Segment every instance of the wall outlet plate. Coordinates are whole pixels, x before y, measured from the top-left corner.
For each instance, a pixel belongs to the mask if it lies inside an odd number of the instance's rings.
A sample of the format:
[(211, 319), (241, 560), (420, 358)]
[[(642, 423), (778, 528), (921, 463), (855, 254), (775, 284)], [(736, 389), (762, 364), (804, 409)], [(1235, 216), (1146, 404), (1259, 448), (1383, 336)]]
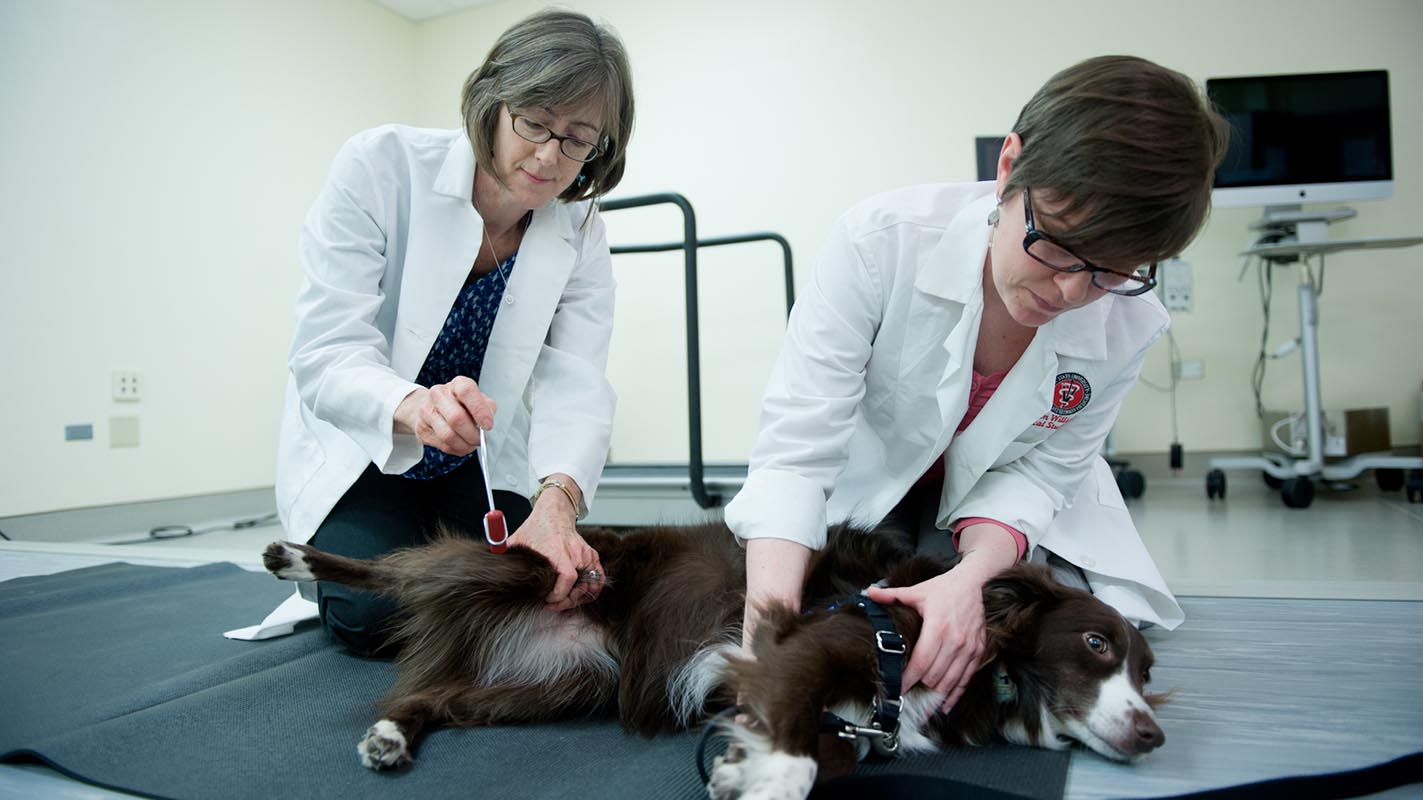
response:
[(1159, 269), (1161, 276), (1160, 287), (1162, 302), (1169, 311), (1191, 312), (1193, 304), (1193, 278), (1191, 265), (1183, 260), (1176, 258), (1163, 263)]
[(134, 370), (114, 370), (111, 374), (111, 394), (113, 400), (123, 402), (136, 401), (142, 399), (143, 387), (141, 374)]
[(1176, 363), (1176, 378), (1179, 380), (1198, 380), (1204, 378), (1204, 366), (1203, 361), (1196, 359), (1189, 359), (1180, 361)]

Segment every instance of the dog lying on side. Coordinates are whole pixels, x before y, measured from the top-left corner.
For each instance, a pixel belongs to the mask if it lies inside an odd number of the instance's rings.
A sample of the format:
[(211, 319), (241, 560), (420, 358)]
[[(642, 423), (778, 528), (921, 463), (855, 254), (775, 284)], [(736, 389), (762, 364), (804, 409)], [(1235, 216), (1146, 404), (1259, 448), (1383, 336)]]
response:
[[(625, 728), (648, 736), (692, 727), (739, 697), (748, 710), (749, 724), (734, 726), (735, 745), (718, 762), (708, 787), (714, 799), (733, 798), (757, 788), (804, 797), (817, 779), (851, 771), (858, 755), (855, 743), (820, 731), (822, 708), (864, 725), (874, 698), (881, 693), (874, 629), (865, 613), (855, 606), (827, 607), (884, 578), (889, 586), (913, 585), (952, 566), (914, 552), (903, 534), (836, 526), (810, 564), (800, 613), (776, 604), (766, 610), (753, 641), (754, 661), (739, 657), (745, 581), (744, 554), (725, 525), (654, 527), (621, 534), (598, 528), (579, 529), (606, 569), (606, 582), (596, 601), (560, 614), (542, 608), (557, 576), (549, 561), (533, 550), (516, 545), (496, 555), (480, 540), (444, 534), (430, 543), (367, 561), (326, 554), (306, 545), (275, 541), (263, 553), (267, 569), (281, 579), (332, 581), (394, 597), (405, 611), (393, 635), (400, 645), (400, 677), (381, 705), (380, 717), (357, 746), (362, 763), (375, 770), (405, 766), (422, 734), (435, 727), (505, 724), (615, 713)], [(904, 694), (899, 738), (905, 752), (999, 740), (1058, 750), (1078, 741), (1109, 759), (1131, 760), (1165, 741), (1152, 710), (1160, 698), (1145, 691), (1154, 655), (1135, 627), (1091, 594), (1056, 583), (1045, 567), (1018, 564), (984, 586), (988, 644), (983, 665), (950, 713), (937, 711), (944, 696), (919, 685)], [(912, 608), (887, 606), (895, 628), (911, 651), (922, 621)]]

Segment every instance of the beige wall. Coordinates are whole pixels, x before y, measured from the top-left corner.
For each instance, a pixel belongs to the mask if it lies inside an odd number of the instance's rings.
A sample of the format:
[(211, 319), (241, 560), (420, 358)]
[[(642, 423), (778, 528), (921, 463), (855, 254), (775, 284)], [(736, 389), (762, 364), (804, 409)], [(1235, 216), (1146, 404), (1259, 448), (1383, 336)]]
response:
[[(836, 214), (868, 194), (908, 184), (974, 178), (973, 137), (1007, 131), (1022, 104), (1051, 73), (1082, 58), (1103, 53), (1141, 54), (1201, 80), (1215, 76), (1381, 68), (1391, 70), (1397, 191), (1391, 200), (1356, 203), (1360, 216), (1331, 230), (1335, 238), (1423, 234), (1423, 159), (1416, 145), (1423, 135), (1423, 52), (1417, 47), (1423, 4), (1415, 2), (1116, 2), (991, 4), (951, 2), (775, 2), (657, 3), (644, 0), (579, 0), (566, 4), (615, 25), (631, 49), (640, 116), (621, 195), (676, 189), (692, 199), (703, 236), (770, 228), (790, 237), (803, 281)], [(1329, 259), (1320, 328), (1326, 407), (1389, 406), (1396, 444), (1418, 441), (1418, 393), (1423, 374), (1423, 249), (1341, 254)], [(1254, 281), (1236, 282), (1248, 225), (1259, 209), (1221, 209), (1185, 255), (1195, 274), (1195, 308), (1176, 317), (1175, 334), (1184, 358), (1203, 360), (1206, 378), (1179, 385), (1180, 440), (1188, 450), (1253, 448), (1261, 439), (1249, 382), (1263, 319)], [(618, 259), (619, 317), (610, 370), (621, 401), (613, 445), (614, 458), (623, 461), (677, 459), (685, 452), (679, 265), (672, 257), (626, 256)], [(780, 294), (773, 248), (751, 247), (705, 255), (703, 321), (707, 453), (709, 458), (744, 459), (754, 436), (758, 399), (778, 342)], [(537, 0), (511, 0), (421, 26), (422, 111), (432, 120), (445, 120), (460, 78), (501, 28), (543, 5)], [(1129, 397), (1115, 434), (1120, 451), (1164, 451), (1171, 440), (1170, 397), (1140, 385)], [(609, 215), (612, 241), (666, 241), (679, 232), (675, 212)], [(1270, 408), (1302, 407), (1298, 357), (1271, 363), (1263, 397)], [(1295, 272), (1276, 270), (1272, 344), (1297, 332)], [(1154, 350), (1145, 370), (1158, 384), (1169, 382), (1165, 344)]]
[[(8, 0), (0, 3), (0, 179), (2, 185), (0, 319), (5, 341), (0, 366), (0, 515), (265, 486), (273, 482), (274, 447), (298, 273), (294, 250), (299, 225), (342, 141), (357, 129), (413, 115), (415, 25), (370, 3), (345, 0)], [(110, 371), (139, 369), (147, 385), (141, 402), (121, 405), (110, 400)], [(113, 450), (107, 442), (110, 415), (139, 416), (140, 446)], [(92, 422), (94, 441), (65, 443), (64, 424)]]
[[(544, 3), (513, 0), (415, 25), (361, 0), (126, 2), (0, 2), (0, 154), (5, 190), (0, 236), (8, 244), (0, 306), (6, 339), (0, 374), (0, 515), (269, 485), (292, 297), (297, 284), (295, 233), (337, 147), (349, 133), (388, 120), (453, 127), (460, 83), (502, 29)], [(1423, 4), (1415, 2), (1026, 2), (1011, 6), (938, 2), (654, 2), (650, 0), (578, 0), (564, 4), (614, 24), (632, 51), (640, 118), (621, 195), (675, 189), (693, 200), (703, 236), (771, 229), (791, 239), (803, 281), (834, 217), (864, 195), (907, 184), (973, 177), (972, 138), (1007, 131), (1022, 103), (1051, 72), (1089, 55), (1125, 51), (1158, 60), (1194, 77), (1365, 68), (1391, 70), (1397, 189), (1391, 200), (1358, 203), (1359, 218), (1335, 227), (1334, 237), (1423, 234), (1423, 165), (1420, 160)], [(1328, 268), (1321, 333), (1326, 406), (1388, 405), (1396, 443), (1417, 442), (1417, 392), (1423, 376), (1423, 249), (1336, 255)], [(1222, 209), (1185, 256), (1196, 272), (1196, 310), (1177, 316), (1176, 335), (1184, 357), (1205, 361), (1206, 379), (1180, 385), (1180, 439), (1189, 450), (1250, 448), (1260, 438), (1247, 379), (1259, 338), (1260, 310), (1253, 283), (1235, 281), (1252, 209)], [(770, 246), (747, 246), (703, 255), (703, 324), (707, 454), (714, 459), (744, 459), (754, 435), (758, 401), (782, 326), (778, 255)], [(621, 399), (613, 447), (615, 460), (677, 460), (685, 448), (680, 267), (671, 256), (624, 256), (614, 262), (622, 289), (610, 372)], [(1141, 386), (1130, 396), (1116, 432), (1120, 451), (1162, 451), (1171, 440), (1168, 398)], [(665, 209), (608, 216), (613, 241), (665, 241), (680, 232), (677, 214)], [(1265, 395), (1272, 407), (1299, 403), (1297, 360), (1273, 363)], [(147, 381), (144, 400), (129, 407), (108, 400), (112, 368), (139, 368)], [(106, 419), (117, 412), (141, 416), (143, 443), (136, 449), (109, 449)], [(1275, 343), (1295, 329), (1293, 274), (1276, 273)], [(95, 442), (64, 444), (64, 423), (95, 422)], [(1166, 381), (1164, 345), (1147, 362), (1151, 377)]]

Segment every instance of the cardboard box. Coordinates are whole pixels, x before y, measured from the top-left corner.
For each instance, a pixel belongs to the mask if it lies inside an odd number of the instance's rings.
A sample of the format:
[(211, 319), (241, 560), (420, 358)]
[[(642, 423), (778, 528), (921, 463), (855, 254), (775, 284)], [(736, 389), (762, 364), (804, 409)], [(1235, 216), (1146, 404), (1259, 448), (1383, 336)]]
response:
[[(1359, 409), (1324, 410), (1324, 453), (1326, 457), (1349, 457), (1366, 453), (1389, 452), (1391, 448), (1388, 407)], [(1276, 411), (1266, 410), (1263, 422), (1263, 442), (1266, 451), (1283, 452), (1282, 443), (1303, 452), (1306, 446), (1306, 421), (1303, 411)], [(1273, 429), (1279, 441), (1271, 434)]]

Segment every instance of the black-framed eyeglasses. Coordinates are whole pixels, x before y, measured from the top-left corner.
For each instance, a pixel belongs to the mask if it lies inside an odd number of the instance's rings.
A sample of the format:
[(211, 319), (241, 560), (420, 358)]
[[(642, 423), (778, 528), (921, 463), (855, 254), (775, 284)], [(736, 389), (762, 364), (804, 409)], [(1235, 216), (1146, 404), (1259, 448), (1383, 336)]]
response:
[(1155, 262), (1139, 267), (1129, 274), (1097, 266), (1075, 254), (1068, 248), (1035, 227), (1029, 189), (1024, 187), (1025, 228), (1024, 249), (1031, 258), (1054, 271), (1066, 273), (1089, 272), (1094, 286), (1114, 294), (1132, 296), (1144, 294), (1156, 286), (1155, 274), (1157, 266)]
[(533, 120), (522, 114), (510, 111), (509, 114), (514, 132), (522, 138), (532, 143), (541, 144), (553, 139), (558, 141), (560, 152), (566, 157), (579, 162), (590, 162), (602, 154), (603, 150), (598, 145), (573, 137), (557, 135), (546, 126)]

